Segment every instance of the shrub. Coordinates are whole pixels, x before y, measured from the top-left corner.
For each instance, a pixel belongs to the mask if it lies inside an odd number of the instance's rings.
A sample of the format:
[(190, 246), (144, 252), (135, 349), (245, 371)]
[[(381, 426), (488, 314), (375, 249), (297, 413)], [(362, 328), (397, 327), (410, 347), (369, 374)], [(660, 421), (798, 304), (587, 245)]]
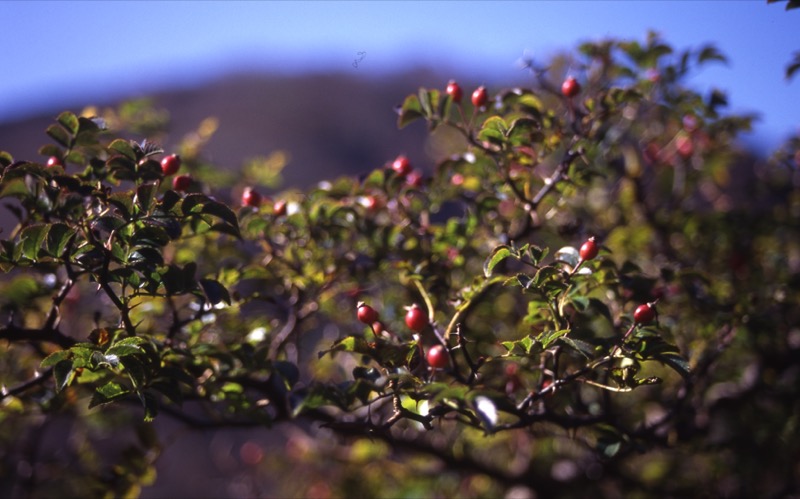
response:
[[(588, 485), (598, 495), (781, 495), (797, 488), (797, 392), (799, 257), (796, 137), (767, 163), (754, 161), (735, 144), (737, 133), (750, 127), (751, 116), (724, 115), (725, 97), (716, 90), (705, 98), (681, 83), (695, 66), (725, 58), (710, 46), (678, 53), (652, 34), (645, 42), (610, 40), (582, 45), (570, 68), (580, 82), (580, 94), (562, 95), (564, 75), (529, 62), (533, 88), (492, 89), (475, 108), (443, 89), (419, 89), (399, 106), (398, 126), (425, 122), (441, 158), (412, 183), (391, 162), (357, 177), (338, 178), (304, 192), (284, 191), (275, 205), (257, 194), (273, 188), (281, 165), (264, 160), (235, 178), (201, 157), (209, 122), (172, 152), (136, 136), (139, 129), (154, 135), (162, 124), (147, 122), (157, 111), (127, 112), (134, 120), (62, 113), (46, 132), (53, 142), (39, 149), (47, 164), (0, 155), (0, 195), (16, 222), (0, 243), (4, 354), (1, 360), (3, 465), (9, 491), (131, 494), (152, 483), (160, 444), (152, 419), (171, 417), (193, 428), (252, 428), (297, 423), (318, 437), (312, 452), (288, 452), (271, 470), (301, 470), (305, 479), (279, 484), (277, 495), (497, 495), (522, 485), (541, 495), (584, 495)], [(48, 425), (69, 420), (62, 457), (22, 459)], [(134, 442), (109, 461), (102, 459), (110, 428), (136, 430)], [(159, 161), (176, 153), (191, 180), (176, 191)], [(424, 353), (436, 344), (446, 350), (447, 366), (432, 370)], [(332, 442), (346, 442), (335, 475), (327, 471)], [(358, 302), (367, 302), (375, 314), (358, 315)], [(578, 249), (593, 236), (591, 251)]]

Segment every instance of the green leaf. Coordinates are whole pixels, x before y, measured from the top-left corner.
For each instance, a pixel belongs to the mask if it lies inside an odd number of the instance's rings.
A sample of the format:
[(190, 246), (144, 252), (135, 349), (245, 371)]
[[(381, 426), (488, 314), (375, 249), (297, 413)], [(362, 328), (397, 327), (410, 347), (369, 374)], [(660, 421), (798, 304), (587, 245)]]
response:
[(79, 125), (78, 119), (72, 112), (65, 111), (60, 114), (57, 119), (58, 123), (62, 125), (70, 134), (74, 136), (78, 133)]
[(114, 151), (135, 162), (137, 159), (135, 151), (127, 141), (122, 139), (116, 139), (107, 147), (111, 150)]
[(135, 246), (141, 246), (162, 247), (167, 245), (171, 240), (170, 236), (164, 228), (157, 226), (150, 225), (150, 226), (141, 227), (135, 231), (131, 239), (131, 244)]
[(187, 282), (184, 273), (181, 268), (173, 264), (164, 269), (161, 270), (158, 275), (158, 279), (163, 284), (167, 294), (174, 295), (187, 291)]
[(561, 275), (561, 271), (553, 266), (547, 266), (539, 269), (534, 277), (533, 282), (536, 287), (540, 287), (546, 282), (551, 279), (557, 278)]
[(538, 123), (534, 120), (530, 118), (520, 118), (513, 121), (506, 134), (512, 144), (517, 146), (531, 143), (531, 138), (534, 133), (538, 131)]
[(331, 349), (325, 351), (319, 352), (318, 356), (320, 358), (329, 353), (337, 351), (342, 351), (366, 354), (372, 354), (373, 352), (369, 346), (367, 341), (362, 337), (349, 336), (335, 342)]
[(413, 121), (425, 117), (418, 97), (414, 94), (407, 96), (399, 110), (398, 124), (398, 128), (403, 128)]
[(114, 343), (114, 346), (130, 345), (139, 346), (148, 343), (147, 339), (137, 336), (130, 336), (132, 337), (127, 337), (120, 340)]
[(490, 116), (483, 124), (478, 134), (478, 139), (482, 141), (489, 141), (500, 145), (506, 141), (506, 134), (508, 130), (508, 127), (503, 119), (498, 116)]
[(515, 280), (523, 289), (529, 289), (533, 282), (533, 278), (528, 275), (523, 273), (519, 273), (513, 278), (508, 281), (512, 282)]
[(90, 403), (89, 408), (92, 408), (98, 405), (109, 403), (126, 396), (131, 393), (130, 390), (114, 382), (110, 382), (97, 388)]
[[(536, 340), (529, 335), (520, 340), (519, 343), (524, 349), (526, 354), (530, 354), (532, 347), (536, 344)], [(542, 347), (545, 348), (547, 347)]]
[(494, 268), (501, 262), (513, 254), (512, 250), (506, 245), (502, 245), (494, 248), (489, 256), (485, 261), (484, 266), (484, 272), (486, 278), (490, 277)]
[(71, 238), (76, 234), (75, 230), (63, 223), (56, 223), (51, 226), (48, 232), (46, 245), (47, 251), (51, 256), (58, 257), (62, 256), (63, 252)]
[(4, 168), (10, 165), (14, 162), (13, 158), (11, 154), (5, 151), (0, 151), (0, 167)]
[(200, 279), (199, 283), (202, 288), (205, 295), (212, 305), (216, 305), (221, 302), (224, 302), (229, 305), (231, 304), (231, 298), (229, 292), (222, 284), (215, 280), (211, 279)]
[(22, 245), (22, 256), (34, 261), (38, 259), (39, 252), (47, 236), (50, 226), (46, 224), (36, 224), (25, 228), (20, 234), (20, 238)]
[(61, 350), (52, 353), (42, 360), (40, 364), (40, 368), (47, 368), (55, 365), (59, 362), (70, 358), (72, 354), (69, 350)]
[(222, 203), (214, 201), (210, 201), (203, 205), (201, 213), (215, 216), (221, 219), (233, 227), (237, 228), (238, 232), (238, 219), (236, 215), (229, 207)]
[(122, 155), (115, 155), (108, 159), (106, 163), (107, 168), (112, 172), (117, 179), (124, 180), (133, 180), (136, 176), (136, 165), (134, 161)]
[(149, 213), (153, 205), (153, 202), (159, 186), (155, 183), (149, 182), (139, 186), (136, 191), (135, 203), (145, 212)]
[(426, 117), (430, 117), (433, 115), (433, 111), (437, 106), (434, 105), (431, 99), (431, 95), (428, 91), (423, 88), (419, 88), (419, 103), (422, 108), (422, 110)]
[(654, 356), (655, 359), (667, 365), (676, 371), (685, 379), (689, 379), (691, 376), (691, 369), (687, 360), (679, 354), (670, 352), (666, 353), (660, 354)]
[[(146, 385), (148, 380), (147, 371), (143, 362), (136, 357), (128, 356), (120, 360), (129, 378), (133, 384), (134, 388), (138, 389)], [(123, 346), (122, 349), (137, 348), (130, 346)]]
[(133, 201), (129, 193), (125, 192), (117, 192), (108, 197), (108, 203), (120, 211), (120, 215), (126, 220), (130, 220), (133, 209)]
[(212, 201), (206, 195), (198, 193), (192, 193), (185, 197), (181, 205), (181, 210), (183, 215), (186, 216), (196, 213), (201, 213), (204, 205)]
[(57, 142), (64, 147), (69, 148), (71, 147), (71, 138), (65, 129), (58, 125), (51, 125), (47, 128), (46, 133)]
[(571, 329), (561, 329), (563, 330), (551, 331), (547, 331), (540, 334), (536, 339), (542, 343), (542, 348), (545, 349), (549, 347), (553, 342), (571, 332)]
[(141, 401), (145, 410), (145, 414), (144, 419), (145, 422), (150, 422), (154, 420), (158, 413), (158, 407), (159, 405), (155, 395), (149, 392), (139, 392), (138, 394)]
[(120, 344), (116, 344), (108, 349), (106, 352), (106, 357), (113, 355), (120, 357), (127, 355), (131, 355), (144, 353), (141, 347), (136, 345)]
[(73, 381), (75, 374), (73, 360), (69, 359), (64, 359), (55, 363), (53, 371), (56, 391), (59, 392), (68, 386)]
[(595, 347), (592, 345), (584, 341), (571, 338), (567, 336), (562, 336), (558, 339), (562, 342), (568, 345), (578, 352), (585, 356), (588, 360), (594, 357), (595, 351)]
[(712, 45), (707, 45), (701, 49), (698, 55), (698, 63), (704, 63), (708, 61), (718, 61), (727, 64), (727, 59), (717, 48)]
[[(790, 80), (800, 68), (800, 52), (795, 52), (793, 55), (794, 58), (786, 68), (785, 71), (785, 79)], [(797, 4), (800, 5), (800, 2)]]

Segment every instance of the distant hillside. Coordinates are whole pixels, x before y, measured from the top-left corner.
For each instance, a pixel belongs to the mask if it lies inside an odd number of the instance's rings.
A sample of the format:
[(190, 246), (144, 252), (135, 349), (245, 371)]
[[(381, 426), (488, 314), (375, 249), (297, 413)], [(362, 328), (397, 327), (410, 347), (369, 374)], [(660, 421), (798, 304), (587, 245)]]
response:
[[(233, 74), (196, 88), (166, 91), (152, 95), (157, 105), (169, 111), (171, 118), (170, 139), (176, 141), (207, 117), (216, 116), (221, 126), (205, 150), (209, 158), (223, 167), (238, 168), (246, 158), (280, 149), (289, 152), (291, 160), (284, 173), (285, 187), (304, 187), (321, 179), (348, 173), (360, 173), (382, 165), (401, 152), (407, 154), (419, 167), (430, 168), (423, 153), (426, 133), (422, 124), (398, 130), (393, 108), (421, 86), (445, 88), (447, 78), (426, 70), (418, 70), (380, 79), (370, 79), (350, 74), (323, 74), (288, 77), (259, 74)], [(52, 113), (15, 122), (0, 124), (0, 150), (7, 150), (17, 159), (41, 160), (35, 151), (50, 140), (43, 132), (62, 109), (53, 109)], [(80, 102), (68, 109), (78, 113), (85, 105), (113, 105), (108, 102)]]

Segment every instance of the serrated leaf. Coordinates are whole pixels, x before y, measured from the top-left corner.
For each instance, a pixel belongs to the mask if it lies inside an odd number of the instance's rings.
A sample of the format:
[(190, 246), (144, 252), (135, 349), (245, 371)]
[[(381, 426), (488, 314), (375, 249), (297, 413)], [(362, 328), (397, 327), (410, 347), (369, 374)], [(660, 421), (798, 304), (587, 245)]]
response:
[(65, 111), (58, 116), (57, 120), (68, 132), (74, 136), (78, 133), (79, 128), (79, 124), (78, 119), (72, 112)]
[[(786, 66), (785, 72), (785, 79), (790, 80), (800, 68), (800, 52), (794, 52), (792, 61)], [(800, 2), (797, 3), (800, 5)]]
[(545, 349), (549, 347), (552, 343), (562, 337), (566, 336), (572, 330), (568, 329), (564, 329), (560, 330), (552, 331), (547, 331), (540, 334), (536, 339), (542, 343), (542, 348)]
[(227, 288), (217, 281), (212, 279), (200, 279), (199, 283), (202, 288), (205, 295), (212, 305), (216, 305), (221, 302), (224, 302), (229, 305), (231, 304), (231, 298)]
[(413, 121), (424, 117), (423, 111), (418, 97), (414, 94), (407, 96), (400, 108), (398, 120), (398, 128), (403, 128)]
[(509, 353), (511, 353), (515, 347), (517, 343), (518, 342), (510, 341), (502, 341), (501, 343), (506, 349)]
[(109, 149), (118, 153), (134, 162), (137, 160), (136, 154), (134, 150), (131, 146), (128, 141), (121, 139), (115, 139), (108, 147)]
[(478, 134), (478, 139), (482, 141), (489, 141), (498, 144), (502, 144), (506, 139), (506, 134), (508, 130), (508, 127), (503, 119), (498, 116), (491, 116), (483, 124)]
[(366, 340), (362, 337), (349, 336), (334, 343), (331, 349), (321, 352), (318, 354), (320, 358), (328, 353), (336, 351), (342, 351), (359, 353), (364, 354), (372, 354), (373, 351)]
[(170, 236), (164, 228), (157, 226), (151, 225), (137, 229), (132, 236), (130, 241), (132, 246), (141, 246), (162, 247), (167, 245), (171, 240)]
[(11, 154), (5, 151), (0, 151), (0, 166), (5, 167), (9, 166), (10, 165), (14, 162), (13, 157)]
[(64, 359), (55, 363), (53, 370), (56, 391), (59, 392), (68, 386), (74, 378), (75, 374), (73, 360), (69, 359)]
[(533, 279), (526, 274), (520, 273), (514, 277), (505, 282), (508, 284), (516, 281), (516, 283), (520, 285), (523, 289), (529, 289), (533, 281)]
[(70, 358), (72, 354), (69, 350), (61, 350), (52, 353), (43, 359), (40, 364), (40, 368), (47, 368), (55, 365), (59, 362)]
[(107, 160), (106, 165), (109, 170), (118, 178), (121, 180), (132, 180), (135, 176), (136, 165), (134, 161), (122, 155), (115, 155)]
[(212, 201), (204, 204), (201, 213), (216, 216), (232, 226), (238, 228), (238, 219), (235, 213), (227, 206), (218, 202)]
[[(519, 343), (524, 349), (526, 354), (530, 354), (532, 347), (536, 344), (536, 340), (529, 335), (523, 338), (519, 341)], [(544, 349), (547, 346), (543, 346)]]
[(115, 382), (110, 382), (97, 388), (88, 407), (92, 408), (98, 405), (110, 403), (131, 393), (128, 389)]
[(158, 184), (149, 182), (141, 185), (136, 189), (135, 203), (145, 212), (149, 213), (152, 207), (155, 196), (158, 190)]
[[(129, 356), (121, 360), (121, 362), (131, 381), (135, 389), (139, 389), (147, 384), (147, 372), (143, 363), (138, 358)], [(121, 348), (136, 348), (131, 346), (125, 346)]]
[(534, 120), (530, 118), (520, 118), (513, 121), (506, 133), (506, 135), (513, 145), (521, 145), (530, 143), (532, 134), (538, 130), (538, 123)]
[(513, 254), (512, 250), (507, 245), (502, 245), (494, 248), (489, 256), (484, 263), (484, 275), (488, 278), (490, 277), (494, 268), (501, 262)]
[(708, 61), (718, 61), (727, 64), (727, 59), (717, 48), (712, 45), (708, 45), (703, 47), (698, 55), (698, 62), (702, 64)]
[(47, 251), (51, 256), (60, 257), (72, 237), (76, 233), (74, 229), (63, 223), (58, 223), (51, 225), (47, 235), (47, 241), (46, 245)]
[(585, 356), (588, 360), (594, 357), (595, 351), (595, 347), (592, 345), (584, 341), (571, 338), (567, 336), (562, 336), (558, 339), (562, 342), (568, 345), (578, 352)]
[(71, 138), (66, 130), (62, 127), (58, 125), (51, 125), (46, 129), (46, 133), (57, 142), (61, 145), (66, 148), (71, 148)]
[(130, 336), (132, 337), (127, 337), (120, 340), (114, 343), (114, 346), (130, 345), (140, 346), (149, 342), (146, 339), (138, 336)]
[(47, 236), (50, 226), (46, 224), (37, 224), (26, 227), (20, 234), (20, 239), (22, 246), (22, 256), (31, 260), (38, 260), (39, 251), (42, 247), (44, 241)]
[(683, 378), (688, 379), (691, 377), (691, 369), (687, 359), (676, 353), (664, 353), (653, 356), (655, 359), (667, 365), (680, 374)]
[(141, 347), (136, 345), (122, 344), (116, 344), (108, 349), (106, 352), (106, 356), (115, 355), (113, 356), (121, 357), (127, 355), (131, 355), (144, 353)]

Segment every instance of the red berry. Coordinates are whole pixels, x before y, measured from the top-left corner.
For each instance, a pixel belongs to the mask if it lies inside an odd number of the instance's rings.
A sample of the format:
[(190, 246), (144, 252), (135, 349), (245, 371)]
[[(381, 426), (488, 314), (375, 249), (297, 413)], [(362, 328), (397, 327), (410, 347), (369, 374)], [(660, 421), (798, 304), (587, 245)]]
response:
[(47, 163), (47, 167), (52, 167), (59, 166), (63, 167), (63, 163), (61, 159), (56, 156), (52, 156), (48, 159)]
[(416, 332), (421, 332), (429, 324), (428, 319), (424, 311), (416, 304), (407, 308), (407, 313), (405, 317), (406, 325), (412, 330)]
[(277, 200), (273, 205), (273, 214), (276, 216), (282, 216), (286, 214), (287, 208), (287, 204), (285, 200)]
[(650, 303), (639, 305), (636, 309), (633, 316), (635, 324), (645, 324), (649, 323), (653, 321), (655, 317), (655, 308), (654, 304)]
[(262, 199), (261, 195), (250, 187), (246, 187), (243, 191), (241, 201), (243, 206), (258, 207), (261, 203)]
[(462, 99), (463, 93), (461, 88), (454, 80), (450, 80), (446, 88), (446, 93), (451, 97), (452, 101), (456, 103), (460, 103)]
[(471, 98), (472, 102), (475, 107), (481, 107), (485, 105), (488, 99), (488, 94), (485, 86), (479, 86), (473, 93)]
[(180, 192), (186, 191), (190, 186), (192, 182), (190, 175), (186, 174), (182, 174), (184, 175), (179, 175), (173, 178), (172, 184), (173, 186), (173, 190)]
[(410, 173), (412, 169), (409, 159), (405, 155), (401, 155), (396, 158), (392, 164), (392, 170), (395, 171), (398, 176), (404, 177)]
[(371, 325), (377, 321), (379, 317), (378, 313), (370, 306), (360, 301), (357, 307), (357, 316), (360, 321), (366, 324), (370, 324)]
[(580, 85), (575, 78), (570, 76), (563, 82), (561, 87), (561, 91), (564, 96), (568, 98), (573, 98), (579, 93), (581, 89)]
[(581, 246), (579, 254), (582, 261), (586, 261), (594, 259), (597, 255), (599, 250), (595, 237), (591, 237)]
[(436, 369), (441, 369), (447, 367), (449, 362), (449, 357), (448, 353), (442, 345), (438, 344), (431, 347), (428, 351), (426, 356), (428, 364), (432, 367)]
[(418, 188), (422, 187), (423, 181), (423, 177), (421, 173), (417, 171), (413, 171), (407, 175), (406, 179), (406, 183), (411, 186)]
[(676, 138), (676, 142), (675, 142), (678, 154), (685, 159), (689, 158), (693, 155), (694, 151), (694, 145), (692, 141), (691, 137), (685, 134), (681, 133)]
[(373, 195), (368, 195), (361, 199), (360, 204), (365, 207), (368, 212), (373, 212), (381, 207), (381, 200), (377, 197)]
[(163, 174), (167, 176), (175, 174), (179, 169), (181, 165), (181, 160), (179, 155), (175, 154), (171, 154), (163, 158), (161, 162), (161, 166)]

